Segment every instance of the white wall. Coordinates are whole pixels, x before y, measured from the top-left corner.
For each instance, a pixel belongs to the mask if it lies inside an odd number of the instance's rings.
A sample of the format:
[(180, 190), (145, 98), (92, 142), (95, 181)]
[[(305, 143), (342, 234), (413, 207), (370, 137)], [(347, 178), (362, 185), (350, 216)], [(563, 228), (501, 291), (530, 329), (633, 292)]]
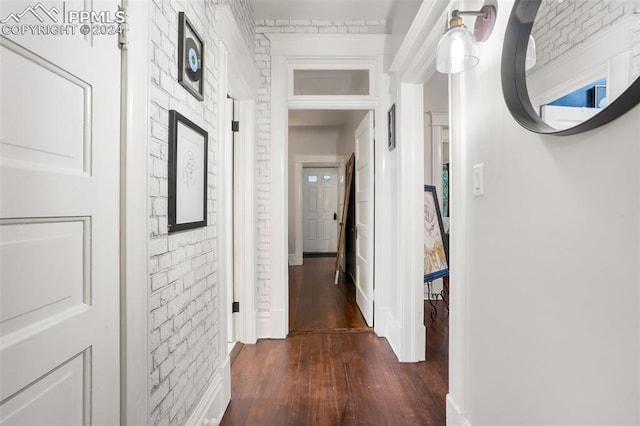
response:
[[(500, 70), (501, 47), (512, 1), (499, 1), (498, 22), (489, 42), (480, 45), (481, 63), (475, 68), (452, 78), (452, 146), (459, 175), (452, 178), (454, 196), (452, 226), (464, 226), (464, 235), (452, 241), (452, 280), (458, 287), (452, 289), (449, 424), (460, 424), (464, 416), (471, 425), (528, 424), (640, 424), (640, 212), (640, 105), (610, 124), (590, 132), (562, 138), (535, 134), (522, 129), (509, 114), (501, 93)], [(477, 163), (484, 163), (485, 196), (472, 197), (471, 168)], [(461, 4), (463, 9), (473, 9), (481, 5), (476, 1)], [(461, 417), (455, 418), (455, 405)]]
[(346, 112), (348, 115), (347, 121), (341, 129), (340, 136), (340, 141), (338, 147), (338, 153), (344, 157), (346, 163), (351, 155), (355, 152), (355, 132), (358, 126), (366, 115), (367, 111), (360, 111), (356, 110)]
[(289, 220), (288, 227), (289, 231), (288, 238), (288, 252), (292, 255), (295, 251), (295, 242), (296, 238), (295, 225), (297, 218), (295, 212), (295, 157), (298, 155), (340, 155), (338, 146), (342, 128), (334, 126), (290, 126), (288, 135), (289, 139), (289, 152), (288, 156), (289, 180), (288, 185), (289, 197), (288, 204)]
[(432, 143), (431, 118), (428, 113), (433, 112), (447, 112), (449, 108), (448, 93), (448, 75), (435, 72), (424, 85), (424, 102), (425, 118), (425, 134), (424, 165), (424, 184), (432, 184)]

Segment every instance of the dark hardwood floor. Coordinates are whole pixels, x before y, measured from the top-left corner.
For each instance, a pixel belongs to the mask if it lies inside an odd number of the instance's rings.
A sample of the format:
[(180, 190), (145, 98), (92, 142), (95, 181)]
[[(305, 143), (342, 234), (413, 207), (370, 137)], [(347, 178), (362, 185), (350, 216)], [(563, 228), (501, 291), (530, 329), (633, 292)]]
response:
[[(448, 386), (448, 319), (442, 303), (438, 303), (438, 317), (432, 322), (429, 315), (432, 306), (425, 302), (425, 313), (427, 329), (427, 361), (418, 363), (399, 363), (386, 339), (376, 337), (366, 326), (356, 306), (351, 283), (345, 281), (336, 286), (332, 282), (332, 259), (313, 258), (305, 260), (305, 267), (290, 268), (290, 324), (292, 332), (285, 340), (261, 340), (255, 345), (244, 345), (232, 366), (232, 399), (221, 424), (228, 425), (445, 425), (445, 397)], [(324, 263), (329, 263), (328, 274), (324, 274)], [(341, 315), (337, 306), (345, 306)]]
[(338, 284), (334, 285), (334, 257), (304, 257), (304, 266), (293, 266), (289, 268), (289, 329), (292, 334), (315, 332), (344, 331), (348, 330), (355, 331), (369, 330), (355, 302), (355, 287), (350, 277), (340, 272)]

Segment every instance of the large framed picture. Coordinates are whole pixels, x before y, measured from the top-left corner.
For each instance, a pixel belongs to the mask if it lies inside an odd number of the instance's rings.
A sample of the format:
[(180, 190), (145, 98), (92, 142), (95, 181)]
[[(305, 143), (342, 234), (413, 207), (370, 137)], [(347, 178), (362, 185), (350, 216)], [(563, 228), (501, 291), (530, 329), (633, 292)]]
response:
[(168, 191), (169, 202), (168, 207), (168, 229), (169, 233), (205, 226), (207, 222), (207, 166), (208, 136), (207, 132), (176, 111), (169, 110), (169, 150)]
[(201, 38), (195, 30), (193, 26), (186, 16), (184, 12), (179, 12), (179, 19), (178, 50), (178, 82), (183, 86), (195, 97), (201, 101), (204, 99), (204, 44)]
[(443, 222), (437, 198), (435, 186), (428, 185), (424, 185), (424, 282), (429, 282), (448, 275), (449, 273), (448, 245), (445, 237)]

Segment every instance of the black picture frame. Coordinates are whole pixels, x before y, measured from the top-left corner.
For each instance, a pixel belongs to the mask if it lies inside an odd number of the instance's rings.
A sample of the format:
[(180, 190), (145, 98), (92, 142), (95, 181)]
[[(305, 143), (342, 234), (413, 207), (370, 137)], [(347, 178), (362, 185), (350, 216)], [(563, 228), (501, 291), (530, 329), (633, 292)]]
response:
[(436, 192), (436, 187), (431, 185), (424, 185), (424, 231), (425, 235), (424, 250), (424, 282), (430, 282), (436, 279), (449, 275), (449, 258), (448, 241), (445, 235), (443, 221)]
[(184, 12), (179, 12), (178, 51), (178, 82), (190, 93), (200, 101), (204, 101), (204, 66), (205, 48), (204, 43)]
[(169, 152), (168, 175), (168, 232), (171, 233), (206, 226), (207, 222), (207, 185), (208, 153), (208, 133), (203, 129), (176, 111), (169, 110)]
[(391, 151), (396, 148), (396, 129), (395, 108), (395, 104), (393, 104), (388, 112), (388, 150)]

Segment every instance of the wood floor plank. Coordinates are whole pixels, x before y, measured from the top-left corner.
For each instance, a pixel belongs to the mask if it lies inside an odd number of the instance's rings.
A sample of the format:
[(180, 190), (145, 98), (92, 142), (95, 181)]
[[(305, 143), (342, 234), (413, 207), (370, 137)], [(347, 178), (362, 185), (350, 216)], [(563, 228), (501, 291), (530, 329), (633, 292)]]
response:
[[(337, 292), (329, 291), (316, 276), (326, 260), (331, 270), (332, 258), (314, 258), (314, 262), (304, 261), (311, 269), (291, 271), (291, 300), (298, 308), (291, 307), (291, 318), (295, 318), (299, 332), (293, 332), (284, 340), (260, 340), (256, 345), (244, 345), (232, 367), (232, 399), (221, 424), (228, 425), (440, 425), (446, 424), (445, 401), (448, 385), (448, 319), (442, 302), (438, 303), (438, 318), (432, 322), (429, 316), (431, 306), (425, 303), (427, 334), (427, 361), (418, 363), (399, 363), (386, 339), (377, 337), (371, 330), (364, 332), (360, 323), (353, 321), (353, 311), (345, 315), (325, 306), (336, 298), (349, 301), (348, 284)], [(323, 312), (333, 312), (323, 318), (305, 318), (305, 316), (319, 316)], [(325, 309), (314, 308), (308, 301), (313, 299)], [(349, 324), (354, 325), (359, 332), (349, 332)], [(354, 299), (350, 308), (358, 313)], [(333, 278), (328, 274), (329, 283)]]

